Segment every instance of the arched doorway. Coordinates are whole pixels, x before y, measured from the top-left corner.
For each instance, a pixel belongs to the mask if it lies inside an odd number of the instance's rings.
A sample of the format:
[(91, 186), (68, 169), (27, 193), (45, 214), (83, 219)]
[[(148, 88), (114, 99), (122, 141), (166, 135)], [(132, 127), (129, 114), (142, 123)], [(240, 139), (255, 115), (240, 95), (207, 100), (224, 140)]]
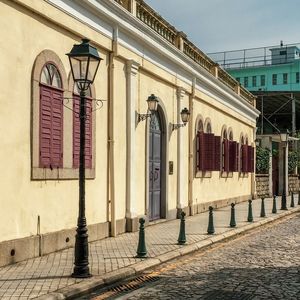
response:
[(151, 221), (159, 219), (162, 217), (162, 209), (163, 211), (162, 202), (162, 179), (163, 171), (162, 173), (163, 164), (162, 153), (163, 155), (162, 146), (162, 134), (163, 136), (162, 127), (162, 123), (161, 118), (159, 112), (155, 112), (151, 117), (150, 123), (149, 142), (149, 220)]

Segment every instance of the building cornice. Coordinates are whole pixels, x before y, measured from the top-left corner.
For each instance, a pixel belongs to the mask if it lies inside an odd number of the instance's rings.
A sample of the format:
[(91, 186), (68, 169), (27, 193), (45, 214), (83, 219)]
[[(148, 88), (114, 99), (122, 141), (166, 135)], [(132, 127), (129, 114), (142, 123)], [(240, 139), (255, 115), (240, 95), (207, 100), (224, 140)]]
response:
[[(177, 48), (168, 42), (161, 36), (113, 0), (76, 0), (72, 1), (68, 0), (43, 0), (49, 3), (60, 9), (84, 23), (88, 23), (89, 26), (99, 31), (110, 38), (113, 38), (113, 30), (117, 25), (124, 36), (118, 38), (118, 42), (135, 53), (143, 57), (164, 70), (178, 77), (188, 84), (192, 84), (192, 78), (197, 77), (197, 89), (213, 98), (228, 107), (241, 114), (252, 122), (255, 121), (259, 114), (258, 110), (228, 87), (206, 70), (187, 56)], [(95, 27), (98, 18), (100, 22), (107, 21), (111, 27), (111, 34), (105, 30), (101, 30), (101, 27)], [(86, 10), (86, 12), (92, 13), (96, 18), (90, 21), (83, 16), (85, 12), (79, 10)], [(130, 45), (130, 37), (134, 39), (140, 45), (140, 49), (135, 45)], [(143, 51), (146, 48), (154, 56), (148, 57)], [(164, 61), (157, 59), (158, 54)], [(128, 37), (128, 42), (124, 37)], [(169, 66), (173, 64), (173, 69)]]

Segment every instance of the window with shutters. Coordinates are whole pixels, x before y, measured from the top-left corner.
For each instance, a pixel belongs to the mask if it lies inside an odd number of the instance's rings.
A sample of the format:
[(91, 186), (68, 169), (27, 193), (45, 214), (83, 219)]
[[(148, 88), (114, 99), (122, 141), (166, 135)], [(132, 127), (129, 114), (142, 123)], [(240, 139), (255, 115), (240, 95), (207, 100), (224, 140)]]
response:
[[(79, 110), (78, 91), (74, 89), (74, 83), (71, 74), (67, 75), (63, 64), (59, 56), (54, 52), (50, 50), (43, 50), (36, 58), (33, 65), (31, 83), (32, 92), (31, 111), (31, 180), (40, 180), (78, 179), (79, 171), (77, 167), (79, 154), (79, 134), (78, 119), (74, 111)], [(91, 96), (94, 100), (96, 97), (95, 87), (92, 85), (87, 96), (87, 102), (88, 110), (86, 133), (86, 167), (85, 178), (90, 179), (95, 179), (95, 135), (96, 113), (91, 114)]]
[(210, 121), (208, 117), (205, 122), (205, 126), (203, 126), (202, 120), (198, 120), (197, 126), (195, 142), (196, 146), (195, 160), (196, 164), (196, 177), (211, 177), (211, 172), (220, 169), (220, 164), (216, 160), (217, 156), (219, 162), (220, 151), (218, 151), (218, 147), (220, 147), (219, 139), (212, 133), (212, 129)]
[(40, 126), (40, 138), (39, 143), (40, 151), (39, 164), (41, 168), (49, 168), (51, 169), (63, 167), (63, 92), (60, 73), (55, 65), (51, 63), (47, 63), (42, 70), (40, 82), (40, 118), (39, 122)]
[[(73, 168), (79, 168), (80, 141), (80, 120), (79, 116), (80, 110), (80, 99), (79, 92), (76, 85), (74, 85), (73, 100)], [(92, 150), (93, 146), (92, 131), (92, 101), (91, 92), (89, 88), (86, 95), (86, 116), (85, 149), (85, 168), (90, 169), (92, 168)]]

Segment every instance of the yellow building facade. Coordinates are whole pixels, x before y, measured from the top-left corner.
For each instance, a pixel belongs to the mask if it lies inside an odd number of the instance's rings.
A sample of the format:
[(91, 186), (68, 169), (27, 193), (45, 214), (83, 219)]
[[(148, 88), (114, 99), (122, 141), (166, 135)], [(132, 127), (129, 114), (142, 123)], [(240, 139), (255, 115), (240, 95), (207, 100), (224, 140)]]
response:
[[(242, 147), (235, 149), (235, 167), (226, 169), (226, 147), (224, 139), (254, 147), (256, 119), (259, 113), (254, 106), (255, 99), (233, 79), (209, 59), (182, 34), (164, 20), (142, 1), (85, 0), (81, 1), (61, 0), (1, 0), (0, 5), (0, 31), (2, 39), (0, 50), (2, 88), (0, 92), (1, 105), (0, 120), (2, 146), (0, 152), (2, 169), (1, 184), (1, 203), (0, 266), (73, 246), (78, 208), (78, 168), (74, 167), (74, 114), (73, 103), (75, 90), (66, 53), (85, 36), (96, 47), (102, 59), (95, 81), (90, 92), (93, 108), (91, 114), (91, 160), (86, 172), (86, 212), (90, 241), (138, 229), (138, 217), (145, 216), (147, 223), (162, 219), (175, 219), (182, 210), (191, 215), (207, 210), (209, 205), (220, 207), (232, 202), (244, 201), (255, 196), (254, 170), (243, 169)], [(42, 86), (52, 85), (61, 94), (61, 155), (59, 165), (41, 165), (41, 100)], [(214, 144), (214, 159), (218, 158), (213, 167), (204, 168), (197, 160), (206, 153), (199, 150), (198, 131), (219, 137), (221, 144)], [(139, 115), (147, 113), (147, 98), (153, 94), (159, 99), (158, 113), (138, 123)], [(190, 118), (187, 125), (174, 129), (173, 124), (181, 124), (180, 112), (185, 107), (190, 110)], [(50, 66), (51, 84), (43, 73)]]

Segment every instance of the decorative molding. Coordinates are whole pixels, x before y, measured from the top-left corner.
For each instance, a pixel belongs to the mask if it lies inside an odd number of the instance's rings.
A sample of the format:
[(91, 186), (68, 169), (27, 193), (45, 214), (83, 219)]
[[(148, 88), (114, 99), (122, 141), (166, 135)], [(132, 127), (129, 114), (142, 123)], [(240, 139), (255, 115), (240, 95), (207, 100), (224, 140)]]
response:
[[(174, 71), (182, 70), (186, 74), (176, 74), (179, 78), (192, 85), (192, 78), (195, 77), (204, 84), (196, 87), (202, 92), (212, 97), (226, 106), (239, 113), (252, 122), (255, 122), (259, 114), (257, 110), (245, 100), (216, 78), (210, 73), (174, 46), (168, 42), (161, 36), (125, 9), (122, 9), (115, 1), (93, 0), (82, 0), (80, 8), (87, 11), (93, 9), (94, 17), (91, 21), (83, 15), (82, 11), (77, 11), (75, 6), (70, 4), (70, 0), (46, 0), (49, 2), (70, 14), (98, 31), (103, 32), (107, 37), (107, 27), (117, 24), (122, 31), (122, 39), (119, 35), (119, 43), (163, 69), (175, 75)], [(103, 24), (104, 20), (108, 21), (107, 26), (98, 26)], [(145, 45), (150, 51), (145, 52)], [(135, 46), (131, 43), (134, 38)], [(163, 62), (162, 58), (168, 61)], [(187, 77), (186, 72), (191, 76)], [(151, 54), (151, 58), (147, 53)]]

